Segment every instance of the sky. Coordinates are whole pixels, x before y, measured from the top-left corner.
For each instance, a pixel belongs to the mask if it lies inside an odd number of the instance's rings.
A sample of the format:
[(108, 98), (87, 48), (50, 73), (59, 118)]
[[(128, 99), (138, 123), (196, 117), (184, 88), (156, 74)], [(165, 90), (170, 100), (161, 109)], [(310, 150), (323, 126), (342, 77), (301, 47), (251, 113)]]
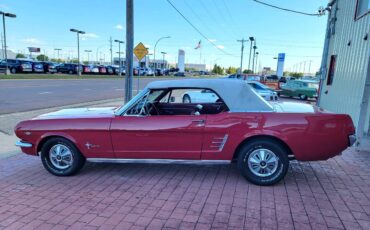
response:
[[(134, 46), (141, 41), (149, 49), (149, 53), (153, 53), (154, 45), (159, 37), (168, 36), (172, 38), (162, 40), (158, 43), (156, 51), (156, 58), (162, 58), (161, 52), (167, 52), (166, 59), (171, 63), (177, 62), (177, 56), (179, 48), (185, 50), (185, 63), (204, 63), (208, 65), (218, 64), (224, 67), (233, 66), (240, 67), (241, 43), (236, 41), (252, 36), (256, 38), (259, 55), (257, 68), (270, 67), (276, 70), (276, 62), (274, 58), (280, 53), (286, 53), (285, 70), (292, 71), (305, 69), (307, 73), (311, 63), (311, 72), (317, 71), (320, 65), (326, 26), (327, 16), (306, 16), (282, 11), (259, 4), (251, 0), (170, 0), (175, 7), (198, 29), (207, 37), (209, 41), (204, 38), (181, 17), (166, 0), (134, 0)], [(52, 58), (58, 56), (54, 48), (61, 48), (60, 57), (65, 58), (69, 56), (77, 57), (76, 34), (69, 31), (70, 27), (86, 31), (80, 42), (81, 55), (83, 60), (87, 60), (87, 53), (83, 50), (91, 50), (90, 60), (105, 58), (106, 62), (110, 59), (109, 50), (109, 39), (119, 39), (125, 41), (126, 5), (126, 0), (0, 0), (0, 10), (16, 14), (18, 18), (7, 18), (6, 22), (8, 47), (15, 52), (28, 52), (27, 47), (41, 47), (41, 52)], [(327, 0), (262, 0), (265, 2), (287, 8), (312, 13), (316, 13), (320, 6), (327, 6)], [(250, 42), (245, 42), (243, 69), (248, 67), (249, 50)], [(113, 43), (114, 56), (118, 56), (118, 43)], [(201, 39), (201, 59), (200, 50), (194, 49)]]

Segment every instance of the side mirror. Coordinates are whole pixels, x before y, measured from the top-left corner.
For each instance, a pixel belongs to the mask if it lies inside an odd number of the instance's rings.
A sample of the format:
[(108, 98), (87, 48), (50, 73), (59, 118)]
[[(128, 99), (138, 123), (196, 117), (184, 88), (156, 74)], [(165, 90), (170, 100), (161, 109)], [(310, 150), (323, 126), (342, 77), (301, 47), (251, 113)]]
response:
[(173, 103), (175, 102), (175, 97), (173, 96), (170, 97), (170, 102)]

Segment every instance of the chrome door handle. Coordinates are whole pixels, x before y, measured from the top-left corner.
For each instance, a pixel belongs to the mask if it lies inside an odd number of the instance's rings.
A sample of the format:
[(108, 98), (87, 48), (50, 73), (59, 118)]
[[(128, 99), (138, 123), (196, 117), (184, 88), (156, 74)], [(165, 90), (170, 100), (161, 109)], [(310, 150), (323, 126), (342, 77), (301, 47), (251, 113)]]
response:
[(203, 126), (205, 122), (205, 120), (204, 119), (200, 119), (198, 120), (192, 120), (192, 123), (198, 123), (197, 126)]

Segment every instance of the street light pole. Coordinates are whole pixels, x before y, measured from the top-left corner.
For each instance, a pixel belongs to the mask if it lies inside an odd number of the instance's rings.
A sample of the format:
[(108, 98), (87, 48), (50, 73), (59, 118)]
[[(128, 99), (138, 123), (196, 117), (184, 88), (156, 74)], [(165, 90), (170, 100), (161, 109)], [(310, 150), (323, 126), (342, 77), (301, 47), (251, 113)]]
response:
[(8, 71), (10, 70), (8, 70), (7, 55), (7, 49), (6, 38), (6, 34), (5, 17), (17, 18), (15, 14), (7, 13), (0, 11), (0, 14), (2, 14), (3, 20), (3, 26), (4, 42), (4, 48), (5, 66), (6, 64), (5, 69), (5, 75), (8, 75)]
[(81, 34), (85, 34), (85, 32), (80, 30), (74, 29), (70, 29), (71, 32), (73, 32), (77, 33), (77, 40), (78, 56), (78, 62), (77, 73), (80, 77), (81, 75), (80, 60), (80, 54), (79, 39), (79, 35)]
[(85, 50), (85, 51), (88, 55), (88, 64), (90, 64), (90, 52), (91, 54), (92, 50)]
[(255, 64), (257, 72), (258, 74), (258, 58), (259, 52), (256, 52), (256, 66)]
[(164, 65), (165, 61), (164, 63), (165, 57), (165, 55), (168, 53), (164, 52), (161, 52), (162, 56), (163, 54), (162, 63), (164, 69)]
[(121, 56), (121, 52), (120, 45), (124, 43), (123, 41), (119, 40), (115, 40), (113, 41), (118, 43), (119, 50), (118, 54), (119, 52), (119, 76), (123, 75), (122, 74), (122, 65)]
[(248, 66), (248, 70), (252, 70), (250, 68), (251, 57), (252, 51), (253, 41), (255, 40), (254, 37), (249, 37), (250, 43), (250, 48), (249, 59)]
[(162, 37), (157, 40), (155, 44), (154, 49), (153, 56), (154, 54), (153, 58), (154, 64), (154, 77), (155, 77), (157, 65), (155, 58), (156, 58), (156, 47), (159, 41), (163, 39), (170, 38), (172, 37), (169, 36), (164, 36), (166, 37)]
[(252, 68), (253, 74), (255, 71), (255, 63), (254, 65), (255, 61), (255, 57), (257, 46), (256, 47), (256, 42), (254, 42), (253, 51), (254, 49), (253, 56), (253, 61), (252, 65), (253, 63)]

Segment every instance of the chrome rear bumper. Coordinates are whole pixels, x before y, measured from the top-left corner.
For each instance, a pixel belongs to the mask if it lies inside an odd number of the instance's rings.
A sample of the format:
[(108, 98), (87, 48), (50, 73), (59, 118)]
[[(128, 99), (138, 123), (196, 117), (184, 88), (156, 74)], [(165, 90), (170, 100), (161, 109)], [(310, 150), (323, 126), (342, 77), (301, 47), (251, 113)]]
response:
[(348, 136), (349, 142), (349, 146), (352, 146), (356, 143), (357, 139), (355, 134), (351, 135)]
[(17, 146), (23, 148), (31, 148), (33, 145), (31, 143), (20, 141), (18, 141), (14, 144)]

